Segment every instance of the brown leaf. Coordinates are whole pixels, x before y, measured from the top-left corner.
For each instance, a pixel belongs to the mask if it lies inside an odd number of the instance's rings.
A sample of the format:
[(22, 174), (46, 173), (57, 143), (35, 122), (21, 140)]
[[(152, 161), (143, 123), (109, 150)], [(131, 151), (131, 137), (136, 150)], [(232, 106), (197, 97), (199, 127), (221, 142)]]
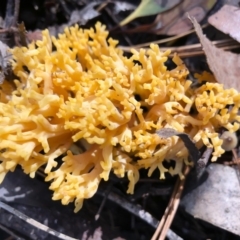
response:
[(188, 0), (184, 0), (178, 7), (174, 8), (170, 11), (160, 14), (158, 16), (155, 21), (156, 25), (155, 32), (157, 34), (176, 35), (187, 31), (191, 29), (192, 27), (187, 17), (186, 13), (196, 18), (199, 23), (206, 15), (209, 10), (213, 7), (216, 2), (216, 0), (200, 0), (194, 1)]
[(225, 88), (234, 88), (239, 91), (240, 91), (240, 78), (239, 80), (240, 72), (240, 56), (236, 54), (230, 52), (226, 52), (214, 46), (210, 40), (203, 34), (201, 27), (197, 22), (198, 21), (194, 18), (190, 17), (191, 22), (192, 21), (193, 25), (202, 45), (204, 51), (206, 55), (208, 64), (210, 68), (214, 74), (216, 78), (219, 83), (224, 84)]
[(219, 11), (208, 18), (208, 22), (216, 28), (226, 34), (228, 34), (233, 38), (239, 42), (240, 42), (240, 33), (239, 29), (240, 25), (240, 8), (238, 7), (233, 6), (229, 5), (224, 5)]

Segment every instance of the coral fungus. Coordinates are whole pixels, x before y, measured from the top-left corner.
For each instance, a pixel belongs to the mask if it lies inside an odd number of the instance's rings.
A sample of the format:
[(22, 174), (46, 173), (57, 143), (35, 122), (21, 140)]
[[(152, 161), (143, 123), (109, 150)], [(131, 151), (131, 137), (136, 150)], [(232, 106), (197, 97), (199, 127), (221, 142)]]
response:
[[(162, 139), (156, 134), (157, 130), (164, 128), (171, 128), (188, 134), (199, 148), (205, 145), (214, 148), (212, 160), (216, 160), (224, 151), (221, 146), (222, 142), (218, 135), (218, 131), (222, 126), (232, 132), (238, 130), (240, 117), (238, 113), (240, 102), (240, 95), (235, 89), (224, 89), (222, 85), (214, 82), (206, 83), (197, 88), (192, 87), (192, 81), (187, 79), (188, 71), (182, 61), (175, 55), (172, 61), (177, 65), (174, 69), (168, 70), (165, 64), (171, 51), (161, 52), (157, 45), (152, 44), (149, 50), (133, 50), (130, 58), (126, 57), (120, 49), (116, 47), (118, 41), (108, 38), (108, 33), (102, 25), (98, 23), (94, 29), (85, 30), (74, 27), (66, 28), (64, 33), (57, 38), (50, 36), (47, 30), (42, 32), (42, 40), (32, 43), (27, 47), (16, 47), (11, 50), (13, 56), (12, 65), (13, 71), (17, 78), (14, 82), (17, 88), (8, 95), (1, 90), (0, 115), (0, 182), (8, 171), (13, 171), (17, 165), (21, 166), (26, 173), (33, 177), (40, 166), (45, 167), (46, 181), (51, 181), (50, 189), (54, 191), (53, 200), (60, 199), (64, 205), (75, 201), (75, 212), (80, 209), (84, 199), (92, 197), (95, 193), (101, 180), (108, 180), (111, 171), (119, 177), (127, 176), (129, 180), (128, 192), (132, 194), (135, 185), (139, 178), (139, 168), (149, 169), (149, 177), (157, 167), (160, 172), (160, 177), (164, 178), (165, 172), (181, 175), (183, 161), (188, 162), (188, 151), (181, 140), (176, 136), (166, 139)], [(75, 154), (70, 151), (72, 143), (84, 141), (88, 144), (85, 152)], [(176, 161), (175, 168), (168, 169), (163, 166), (163, 161)]]

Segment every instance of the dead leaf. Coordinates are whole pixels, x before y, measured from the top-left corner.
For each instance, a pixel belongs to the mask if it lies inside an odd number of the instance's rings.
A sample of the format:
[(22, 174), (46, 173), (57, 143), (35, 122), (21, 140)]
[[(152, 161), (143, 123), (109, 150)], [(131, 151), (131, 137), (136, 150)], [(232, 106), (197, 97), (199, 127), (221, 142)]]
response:
[(126, 25), (128, 23), (136, 18), (141, 17), (153, 15), (166, 11), (178, 5), (181, 1), (182, 0), (173, 0), (169, 1), (161, 0), (141, 0), (141, 1), (140, 5), (136, 8), (134, 12), (133, 12), (126, 18), (124, 20), (120, 22), (120, 26)]
[(156, 27), (152, 28), (152, 31), (157, 34), (174, 35), (180, 34), (189, 30), (193, 28), (189, 21), (186, 14), (188, 13), (192, 16), (195, 17), (198, 22), (200, 22), (206, 15), (209, 10), (214, 6), (217, 1), (215, 0), (200, 0), (194, 1), (188, 0), (184, 0), (183, 2), (178, 5), (178, 7), (174, 8), (170, 11), (159, 14), (155, 20), (155, 26)]
[(74, 10), (71, 14), (70, 18), (69, 25), (72, 25), (78, 23), (81, 25), (85, 25), (88, 21), (98, 16), (100, 14), (93, 8), (100, 3), (96, 2), (93, 2), (91, 3), (90, 3), (82, 9), (80, 10)]
[(198, 187), (188, 194), (184, 196), (180, 204), (184, 206), (186, 211), (196, 218), (209, 222), (214, 225), (229, 231), (237, 235), (240, 235), (239, 221), (240, 211), (240, 191), (238, 178), (235, 169), (230, 167), (215, 163), (211, 164), (207, 167), (208, 175), (207, 180)]
[(92, 236), (88, 236), (88, 230), (84, 232), (84, 233), (81, 239), (84, 240), (102, 240), (102, 233), (103, 235), (101, 227), (99, 227), (95, 229), (93, 234)]
[(240, 91), (240, 82), (239, 78), (240, 74), (240, 56), (236, 54), (229, 52), (224, 51), (215, 47), (212, 43), (203, 33), (201, 27), (197, 22), (195, 18), (189, 17), (192, 22), (194, 26), (196, 32), (199, 38), (206, 56), (208, 64), (211, 70), (214, 74), (216, 79), (219, 83), (224, 84), (225, 88), (234, 88), (239, 91)]
[(158, 136), (162, 137), (163, 138), (168, 138), (174, 136), (178, 136), (183, 141), (186, 148), (188, 149), (189, 153), (191, 159), (194, 163), (196, 165), (199, 158), (200, 158), (200, 154), (196, 146), (195, 145), (186, 133), (177, 132), (177, 131), (171, 128), (164, 128), (156, 132)]
[(233, 6), (229, 5), (224, 5), (219, 11), (208, 18), (208, 22), (223, 33), (228, 34), (234, 39), (240, 42), (240, 33), (239, 29), (240, 25), (240, 8), (238, 7)]
[(137, 7), (136, 6), (132, 4), (127, 2), (118, 1), (114, 2), (116, 1), (112, 2), (114, 3), (114, 12), (115, 14), (119, 14), (119, 12), (131, 10), (133, 10)]
[(7, 45), (1, 41), (0, 42), (0, 84), (2, 84), (6, 78), (7, 77), (5, 76), (9, 74), (11, 70), (11, 66), (10, 61), (12, 58), (12, 54), (7, 50), (9, 49)]

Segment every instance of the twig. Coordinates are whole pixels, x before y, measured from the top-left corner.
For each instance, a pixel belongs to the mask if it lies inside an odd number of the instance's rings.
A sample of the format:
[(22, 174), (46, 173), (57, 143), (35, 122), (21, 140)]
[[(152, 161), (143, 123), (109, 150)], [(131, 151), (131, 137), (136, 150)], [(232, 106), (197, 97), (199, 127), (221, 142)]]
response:
[(171, 224), (173, 220), (179, 205), (181, 196), (183, 190), (186, 177), (190, 170), (190, 167), (186, 165), (184, 173), (185, 178), (181, 180), (179, 179), (178, 178), (179, 183), (178, 185), (178, 189), (174, 198), (173, 204), (172, 205), (172, 209), (169, 215), (168, 216), (163, 228), (162, 232), (159, 237), (159, 240), (164, 240), (167, 234), (168, 229), (169, 229)]
[[(173, 51), (184, 52), (188, 50), (200, 50), (202, 49), (202, 45), (199, 43), (195, 43), (197, 44), (192, 44), (183, 46), (175, 47), (161, 47), (162, 51), (163, 50), (171, 49)], [(236, 40), (230, 39), (224, 39), (220, 40), (212, 41), (212, 44), (217, 46), (218, 47), (228, 46), (238, 42), (234, 41)], [(132, 46), (120, 46), (121, 49), (125, 51), (128, 51), (132, 49), (132, 48), (137, 49), (141, 48), (140, 47)], [(144, 49), (149, 49), (149, 44), (148, 46)]]
[(151, 240), (156, 240), (159, 234), (160, 234), (165, 222), (170, 210), (171, 210), (171, 207), (173, 203), (174, 197), (177, 191), (179, 183), (179, 179), (176, 183), (172, 194), (168, 205), (167, 208), (166, 208), (163, 216)]
[[(176, 40), (183, 37), (192, 34), (190, 33), (195, 33), (195, 30), (193, 29), (191, 30), (178, 35), (170, 37), (155, 41), (145, 43), (141, 44), (138, 44), (131, 47), (134, 48), (142, 48), (150, 46), (151, 43), (157, 44), (161, 44)], [(202, 29), (208, 26), (210, 24), (204, 24), (202, 27)]]
[(75, 238), (73, 238), (66, 235), (58, 232), (48, 227), (33, 219), (24, 214), (8, 205), (0, 201), (0, 208), (2, 208), (18, 217), (19, 218), (23, 220), (29, 224), (50, 234), (57, 237), (57, 238), (65, 240), (78, 240)]
[[(174, 56), (172, 55), (176, 52), (179, 56), (183, 58), (186, 57), (191, 57), (195, 56), (204, 55), (201, 44), (199, 43), (197, 44), (193, 44), (185, 46), (177, 47), (160, 47), (161, 51), (165, 51), (169, 49), (171, 50), (171, 52), (170, 56)], [(223, 49), (224, 50), (230, 50), (240, 48), (240, 44), (235, 41), (231, 39), (223, 39), (225, 40), (212, 41), (212, 44), (219, 48)], [(127, 47), (123, 46), (119, 46), (123, 51), (127, 52), (131, 52), (131, 49), (135, 48), (135, 46)], [(150, 48), (145, 48), (146, 50)]]
[(183, 190), (186, 177), (188, 174), (190, 170), (190, 167), (186, 166), (183, 172), (183, 173), (185, 177), (182, 180), (179, 178), (176, 183), (175, 187), (168, 205), (162, 218), (151, 240), (156, 240), (156, 239), (160, 240), (164, 240), (165, 239), (170, 226), (172, 222), (180, 202), (180, 198)]
[(206, 148), (206, 149), (203, 154), (202, 156), (197, 162), (196, 168), (197, 178), (200, 179), (204, 172), (207, 164), (213, 151), (213, 148)]

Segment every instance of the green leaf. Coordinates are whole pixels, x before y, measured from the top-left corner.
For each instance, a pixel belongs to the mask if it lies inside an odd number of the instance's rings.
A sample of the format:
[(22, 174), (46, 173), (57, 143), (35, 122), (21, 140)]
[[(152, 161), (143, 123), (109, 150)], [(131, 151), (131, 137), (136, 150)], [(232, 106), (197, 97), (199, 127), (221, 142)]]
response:
[(120, 26), (126, 25), (128, 23), (136, 18), (141, 17), (153, 15), (161, 13), (166, 11), (174, 7), (180, 3), (182, 1), (180, 0), (170, 0), (172, 1), (164, 0), (142, 0), (140, 4), (135, 10), (134, 12), (133, 12), (126, 18), (121, 22), (120, 21)]

